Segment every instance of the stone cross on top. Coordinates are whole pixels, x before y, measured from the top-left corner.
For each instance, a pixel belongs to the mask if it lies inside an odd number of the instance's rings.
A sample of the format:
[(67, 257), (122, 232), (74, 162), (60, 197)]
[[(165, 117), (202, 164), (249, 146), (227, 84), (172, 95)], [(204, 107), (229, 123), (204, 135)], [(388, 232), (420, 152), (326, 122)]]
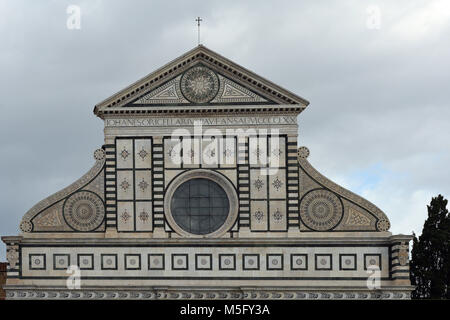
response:
[(194, 20), (197, 22), (198, 30), (198, 45), (200, 45), (200, 22), (203, 20), (199, 17), (196, 18), (198, 19)]

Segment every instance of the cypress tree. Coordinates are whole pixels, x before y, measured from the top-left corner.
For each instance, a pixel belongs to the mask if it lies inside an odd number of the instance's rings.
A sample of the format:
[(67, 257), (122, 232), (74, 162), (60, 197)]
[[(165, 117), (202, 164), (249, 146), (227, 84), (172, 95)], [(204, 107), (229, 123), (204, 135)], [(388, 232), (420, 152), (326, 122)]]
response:
[(432, 198), (430, 205), (427, 206), (428, 210), (428, 217), (424, 224), (422, 233), (418, 239), (414, 233), (410, 265), (411, 283), (416, 287), (412, 294), (412, 299), (450, 299), (450, 293), (450, 219), (449, 212), (446, 207), (448, 202), (441, 194), (436, 197)]

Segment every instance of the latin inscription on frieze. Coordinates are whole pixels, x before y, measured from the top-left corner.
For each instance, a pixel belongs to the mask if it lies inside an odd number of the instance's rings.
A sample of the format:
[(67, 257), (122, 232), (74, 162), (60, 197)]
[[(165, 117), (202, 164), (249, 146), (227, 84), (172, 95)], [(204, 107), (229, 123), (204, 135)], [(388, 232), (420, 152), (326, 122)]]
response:
[(181, 126), (192, 126), (199, 123), (204, 126), (245, 126), (278, 125), (297, 125), (296, 116), (275, 116), (259, 117), (256, 116), (252, 117), (222, 117), (200, 118), (166, 117), (136, 118), (125, 119), (123, 118), (105, 119), (105, 127), (152, 127)]

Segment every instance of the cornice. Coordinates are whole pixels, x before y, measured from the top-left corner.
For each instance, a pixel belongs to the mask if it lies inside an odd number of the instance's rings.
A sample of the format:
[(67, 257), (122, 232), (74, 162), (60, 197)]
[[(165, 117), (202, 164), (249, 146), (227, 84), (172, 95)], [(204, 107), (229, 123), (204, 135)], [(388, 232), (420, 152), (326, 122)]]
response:
[(73, 238), (58, 238), (46, 237), (42, 235), (38, 238), (29, 237), (20, 239), (20, 243), (24, 245), (38, 245), (66, 246), (83, 244), (88, 246), (93, 245), (97, 246), (106, 245), (129, 246), (150, 246), (155, 245), (159, 246), (196, 245), (200, 244), (205, 246), (224, 245), (236, 246), (237, 245), (245, 246), (260, 245), (267, 245), (271, 246), (276, 245), (327, 245), (331, 246), (347, 244), (348, 245), (365, 245), (369, 244), (378, 245), (386, 245), (398, 239), (389, 232), (360, 232), (357, 234), (350, 232), (334, 233), (326, 232), (316, 232), (314, 233), (302, 233), (301, 237), (291, 238), (235, 238), (231, 239), (225, 238), (203, 238), (199, 239), (193, 238), (176, 238), (172, 239), (156, 238), (149, 238), (145, 239), (139, 238), (95, 238), (86, 233), (86, 237)]
[(231, 106), (227, 105), (209, 106), (194, 106), (190, 107), (184, 106), (168, 106), (160, 107), (156, 106), (142, 107), (111, 107), (97, 113), (98, 116), (103, 119), (106, 117), (118, 115), (146, 115), (150, 114), (155, 115), (186, 114), (193, 115), (235, 114), (248, 114), (287, 113), (299, 114), (307, 107), (293, 103), (292, 105), (259, 105), (255, 106), (237, 105)]

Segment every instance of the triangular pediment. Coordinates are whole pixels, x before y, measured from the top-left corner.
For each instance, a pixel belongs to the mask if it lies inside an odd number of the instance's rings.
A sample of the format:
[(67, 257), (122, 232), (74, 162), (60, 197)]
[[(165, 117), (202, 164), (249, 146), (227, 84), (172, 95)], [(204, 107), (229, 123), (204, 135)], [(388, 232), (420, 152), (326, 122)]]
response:
[(183, 55), (100, 103), (96, 105), (94, 112), (100, 116), (109, 111), (116, 111), (123, 108), (130, 109), (175, 106), (191, 107), (200, 106), (218, 106), (237, 105), (241, 106), (264, 105), (268, 106), (285, 105), (296, 105), (300, 108), (306, 107), (309, 102), (219, 55), (201, 45)]
[[(186, 73), (175, 77), (159, 87), (147, 93), (142, 95), (130, 104), (134, 106), (157, 105), (175, 105), (198, 104), (218, 104), (222, 105), (231, 104), (274, 104), (274, 102), (260, 95), (220, 74), (213, 72), (207, 72), (212, 70), (200, 63), (187, 70), (202, 70), (206, 73), (206, 77), (201, 75), (192, 81), (184, 81), (183, 77)], [(214, 92), (206, 99), (201, 99), (196, 100), (195, 93), (192, 97), (188, 87), (198, 85), (197, 90), (210, 90)]]

